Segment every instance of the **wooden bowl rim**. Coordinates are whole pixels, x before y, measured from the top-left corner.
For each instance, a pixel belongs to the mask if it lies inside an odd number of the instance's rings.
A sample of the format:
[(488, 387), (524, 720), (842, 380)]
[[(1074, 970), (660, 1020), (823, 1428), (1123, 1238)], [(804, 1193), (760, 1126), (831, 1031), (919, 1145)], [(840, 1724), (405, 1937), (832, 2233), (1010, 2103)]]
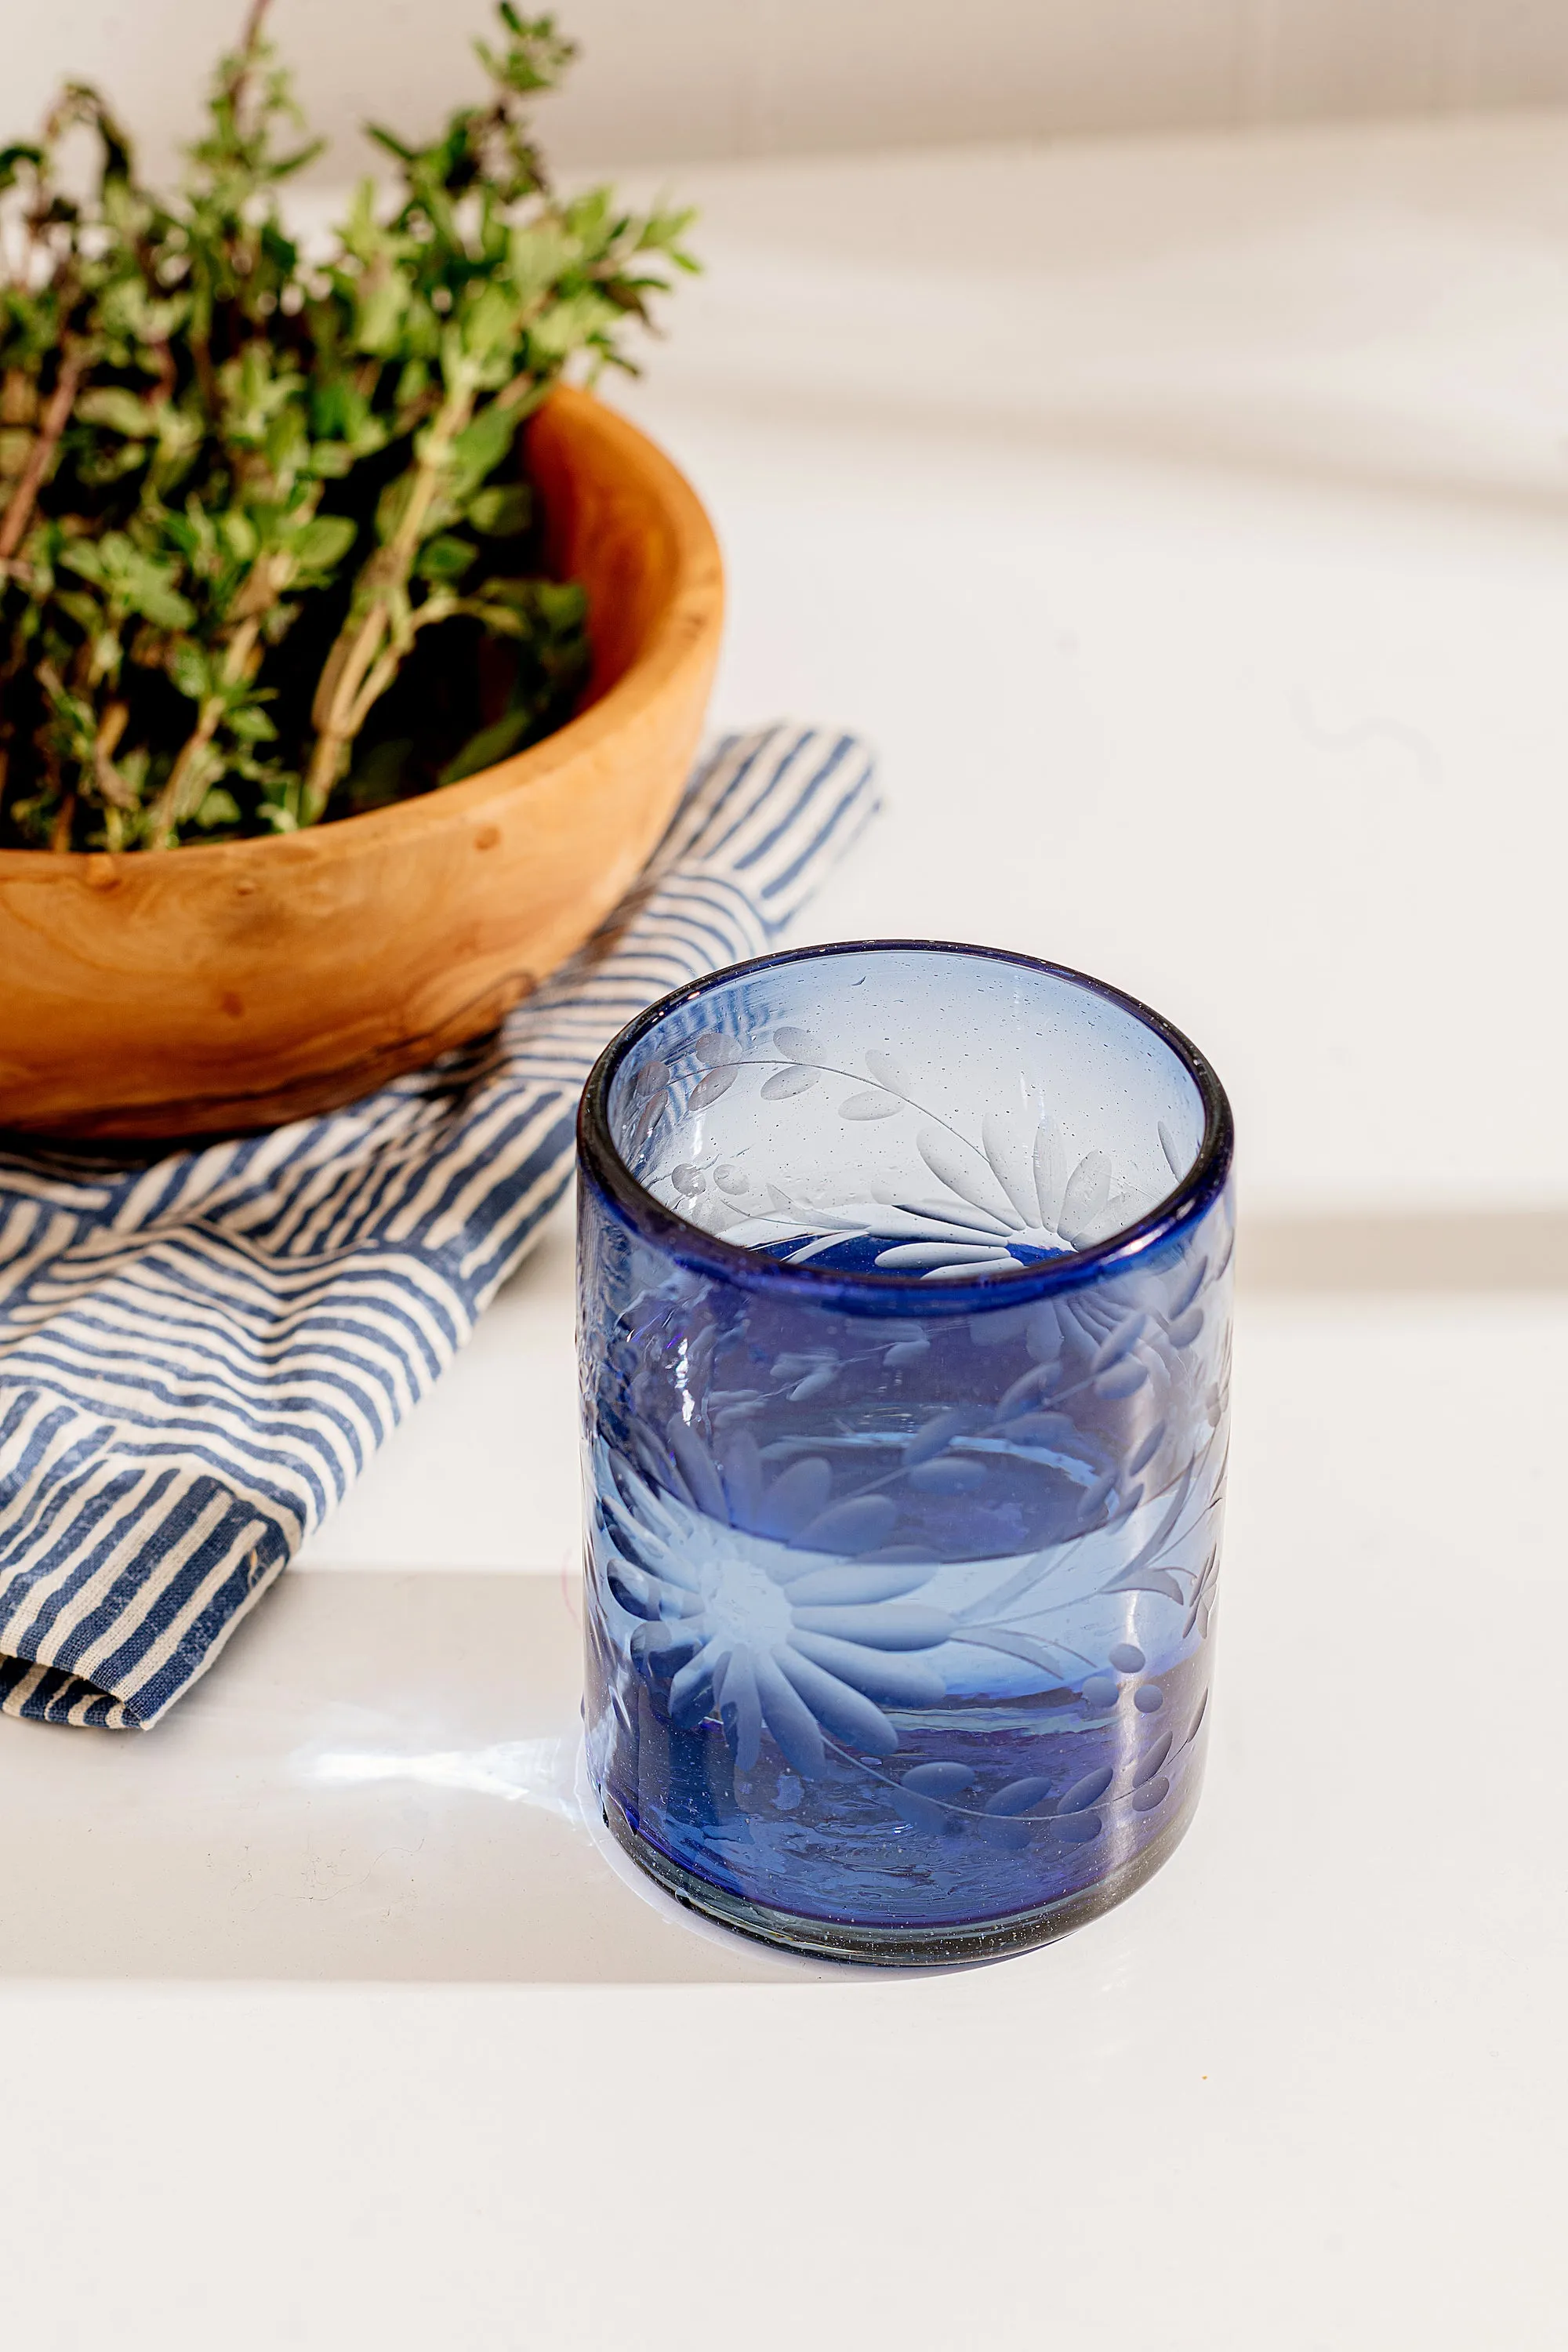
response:
[[(722, 559), (710, 520), (692, 486), (664, 451), (625, 415), (581, 387), (561, 383), (547, 402), (620, 443), (648, 482), (675, 541), (675, 569), (667, 600), (646, 642), (623, 673), (595, 701), (539, 743), (437, 792), (287, 834), (252, 836), (226, 843), (181, 844), (174, 854), (177, 872), (209, 877), (260, 857), (346, 856), (393, 831), (417, 832), (443, 829), (502, 799), (522, 794), (626, 726), (685, 667), (705, 660), (708, 641), (722, 614)], [(78, 881), (104, 866), (168, 877), (167, 852), (6, 848), (0, 850), (0, 881)]]

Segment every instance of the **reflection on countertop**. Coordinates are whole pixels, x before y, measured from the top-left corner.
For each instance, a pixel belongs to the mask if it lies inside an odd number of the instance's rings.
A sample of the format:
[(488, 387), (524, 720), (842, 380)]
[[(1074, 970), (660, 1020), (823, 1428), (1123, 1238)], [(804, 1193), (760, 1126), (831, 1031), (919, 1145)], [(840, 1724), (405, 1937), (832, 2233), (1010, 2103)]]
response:
[(152, 1735), (112, 1735), (0, 1720), (0, 1978), (365, 1980), (449, 1982), (798, 1980), (826, 1973), (698, 1924), (635, 1874), (585, 1811), (578, 1778), (580, 1646), (574, 1592), (558, 1577), (480, 1573), (320, 1571), (286, 1577), (235, 1636), (215, 1673)]

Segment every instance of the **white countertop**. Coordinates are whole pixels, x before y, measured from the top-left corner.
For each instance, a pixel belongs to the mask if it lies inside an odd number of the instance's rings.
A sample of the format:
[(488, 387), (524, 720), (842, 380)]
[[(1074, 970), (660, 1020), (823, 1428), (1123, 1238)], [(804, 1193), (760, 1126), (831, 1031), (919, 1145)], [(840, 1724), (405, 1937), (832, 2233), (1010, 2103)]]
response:
[[(1043, 951), (1131, 986), (1195, 1035), (1232, 1088), (1257, 1252), (1242, 1293), (1225, 1622), (1209, 1787), (1184, 1848), (1132, 1902), (1058, 1947), (993, 1968), (917, 1979), (804, 1966), (691, 1925), (616, 1872), (584, 1826), (574, 1786), (576, 1514), (568, 1223), (560, 1216), (458, 1363), (194, 1696), (145, 1740), (0, 1725), (0, 2206), (6, 2329), (30, 2347), (404, 2347), (668, 2352), (716, 2332), (752, 2351), (1006, 2344), (1080, 2326), (1110, 2352), (1384, 2352), (1556, 2341), (1564, 1888), (1557, 1778), (1568, 1590), (1550, 1466), (1560, 1443), (1568, 1156), (1560, 948), (1568, 749), (1568, 118), (699, 173), (712, 270), (629, 403), (691, 470), (727, 542), (734, 610), (717, 718), (840, 719), (880, 743), (889, 814), (795, 937), (937, 933)], [(1373, 1215), (1424, 1236), (1404, 1288), (1305, 1286), (1333, 1235)]]

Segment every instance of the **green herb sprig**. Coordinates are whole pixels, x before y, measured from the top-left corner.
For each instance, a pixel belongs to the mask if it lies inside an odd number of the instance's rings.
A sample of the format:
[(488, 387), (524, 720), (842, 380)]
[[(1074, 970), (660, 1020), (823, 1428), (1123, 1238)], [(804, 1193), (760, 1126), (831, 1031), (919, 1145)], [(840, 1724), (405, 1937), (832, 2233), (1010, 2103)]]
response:
[[(450, 782), (537, 739), (567, 718), (587, 672), (586, 614), (581, 589), (545, 577), (542, 535), (517, 432), (572, 362), (631, 370), (626, 340), (690, 259), (682, 211), (627, 212), (606, 188), (567, 198), (554, 193), (529, 127), (530, 101), (556, 86), (574, 54), (550, 17), (525, 18), (502, 0), (499, 46), (476, 45), (491, 89), (425, 147), (374, 128), (399, 183), (391, 204), (365, 181), (321, 257), (303, 253), (281, 211), (282, 186), (315, 155), (263, 27), (268, 0), (254, 0), (239, 47), (219, 65), (183, 188), (167, 199), (142, 184), (128, 136), (92, 89), (68, 87), (36, 142), (0, 149), (0, 845), (123, 851), (298, 827)], [(97, 150), (92, 194), (71, 194), (65, 165), (84, 135)]]

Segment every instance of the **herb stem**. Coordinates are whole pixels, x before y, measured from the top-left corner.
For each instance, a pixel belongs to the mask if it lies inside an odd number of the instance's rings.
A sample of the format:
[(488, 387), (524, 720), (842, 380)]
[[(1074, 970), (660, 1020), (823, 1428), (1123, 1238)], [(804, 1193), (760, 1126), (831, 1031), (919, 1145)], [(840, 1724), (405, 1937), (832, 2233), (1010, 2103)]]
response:
[(8, 563), (18, 549), (51, 461), (69, 417), (89, 355), (86, 347), (79, 343), (66, 347), (56, 384), (45, 410), (25, 467), (0, 519), (0, 564)]
[(453, 445), (470, 419), (474, 403), (473, 384), (460, 376), (429, 427), (411, 477), (407, 496), (390, 538), (365, 562), (348, 616), (321, 671), (310, 715), (318, 731), (303, 784), (301, 820), (305, 824), (320, 821), (365, 716), (399, 667), (404, 648), (397, 643), (396, 607), (406, 604), (407, 587), (429, 509), (449, 463)]
[[(155, 850), (170, 847), (178, 826), (195, 814), (197, 790), (206, 785), (207, 753), (230, 701), (227, 691), (220, 690), (202, 698), (196, 725), (186, 739), (155, 802), (149, 824), (148, 845)], [(230, 639), (221, 675), (222, 689), (238, 684), (246, 676), (257, 646), (260, 629), (260, 615), (253, 614), (241, 621)]]

